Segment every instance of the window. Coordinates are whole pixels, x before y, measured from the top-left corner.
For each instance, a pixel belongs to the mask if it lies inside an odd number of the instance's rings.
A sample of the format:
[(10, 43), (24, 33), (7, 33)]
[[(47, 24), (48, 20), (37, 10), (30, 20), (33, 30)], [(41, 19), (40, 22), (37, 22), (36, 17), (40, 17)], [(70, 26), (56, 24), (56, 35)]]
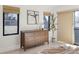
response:
[(79, 27), (79, 11), (75, 11), (75, 21), (74, 19), (75, 23), (75, 27)]

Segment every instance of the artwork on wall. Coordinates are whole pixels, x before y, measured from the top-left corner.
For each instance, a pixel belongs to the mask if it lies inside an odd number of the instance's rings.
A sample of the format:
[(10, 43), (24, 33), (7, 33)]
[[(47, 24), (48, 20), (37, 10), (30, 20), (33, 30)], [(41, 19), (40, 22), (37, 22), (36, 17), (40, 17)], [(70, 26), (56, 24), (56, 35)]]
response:
[(38, 24), (39, 20), (39, 12), (37, 11), (27, 10), (27, 24), (31, 24), (30, 25), (34, 24)]
[(3, 13), (3, 34), (4, 36), (9, 35), (19, 34), (19, 14), (13, 13)]

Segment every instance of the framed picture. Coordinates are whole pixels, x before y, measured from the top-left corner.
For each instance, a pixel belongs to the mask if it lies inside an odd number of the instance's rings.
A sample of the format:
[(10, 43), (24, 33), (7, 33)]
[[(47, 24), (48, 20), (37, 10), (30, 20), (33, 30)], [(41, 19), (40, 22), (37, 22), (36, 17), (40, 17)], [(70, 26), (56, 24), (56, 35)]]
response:
[(27, 10), (27, 24), (38, 24), (39, 20), (39, 12), (37, 11)]
[(3, 36), (10, 35), (20, 34), (19, 33), (19, 14), (15, 13), (7, 13), (3, 12)]

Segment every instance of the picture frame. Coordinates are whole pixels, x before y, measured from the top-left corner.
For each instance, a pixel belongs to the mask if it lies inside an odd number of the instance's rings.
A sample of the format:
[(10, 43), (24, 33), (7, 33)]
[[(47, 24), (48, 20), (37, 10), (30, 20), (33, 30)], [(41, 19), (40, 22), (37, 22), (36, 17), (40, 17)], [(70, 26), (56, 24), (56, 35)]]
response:
[(40, 23), (39, 22), (39, 12), (38, 11), (28, 10), (27, 11), (27, 24), (31, 25), (36, 24)]
[(13, 13), (7, 12), (3, 12), (3, 36), (12, 35), (20, 34), (19, 33), (19, 13)]

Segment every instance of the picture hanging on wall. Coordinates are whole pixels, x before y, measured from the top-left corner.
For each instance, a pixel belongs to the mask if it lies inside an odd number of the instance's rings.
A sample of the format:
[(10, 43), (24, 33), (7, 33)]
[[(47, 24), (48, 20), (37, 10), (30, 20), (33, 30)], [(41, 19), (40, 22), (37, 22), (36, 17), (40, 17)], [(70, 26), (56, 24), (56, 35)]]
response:
[(34, 24), (38, 24), (39, 20), (39, 12), (37, 11), (27, 10), (27, 24), (31, 24), (29, 25)]

